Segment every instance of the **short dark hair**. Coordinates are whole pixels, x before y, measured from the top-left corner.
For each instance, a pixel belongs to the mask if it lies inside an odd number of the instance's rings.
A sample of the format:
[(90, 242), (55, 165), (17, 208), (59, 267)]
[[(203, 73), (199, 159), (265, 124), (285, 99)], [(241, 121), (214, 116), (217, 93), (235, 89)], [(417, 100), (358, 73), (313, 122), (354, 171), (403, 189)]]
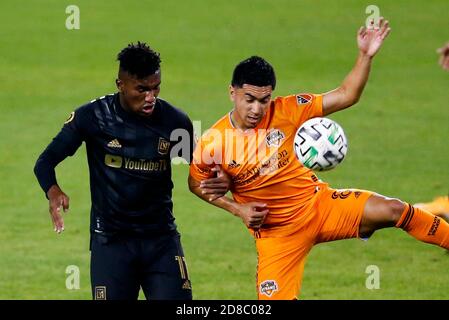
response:
[(274, 70), (272, 66), (264, 59), (260, 57), (256, 56), (251, 56), (251, 57), (242, 61), (236, 66), (234, 70), (231, 84), (234, 86), (241, 87), (245, 84), (253, 85), (258, 86), (266, 86), (271, 85), (274, 91), (276, 84), (276, 78)]
[(133, 76), (135, 76), (140, 79), (148, 76), (153, 74), (160, 69), (160, 62), (161, 64), (160, 54), (149, 47), (146, 43), (138, 41), (137, 44), (130, 44), (118, 53), (117, 59), (120, 63), (119, 69), (128, 73)]

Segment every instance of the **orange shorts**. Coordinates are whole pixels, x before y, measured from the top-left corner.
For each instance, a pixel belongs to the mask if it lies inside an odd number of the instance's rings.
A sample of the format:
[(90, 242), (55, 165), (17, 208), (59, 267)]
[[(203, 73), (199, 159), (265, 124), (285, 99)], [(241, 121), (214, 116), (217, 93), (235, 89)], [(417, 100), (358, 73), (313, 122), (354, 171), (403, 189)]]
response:
[(257, 279), (257, 286), (258, 298), (262, 300), (275, 299), (282, 299), (287, 300), (296, 299), (299, 294), (306, 257), (315, 244), (342, 239), (356, 238), (359, 234), (359, 228), (366, 201), (373, 193), (368, 191), (353, 189), (332, 189), (324, 185), (316, 194), (313, 199), (314, 204), (308, 207), (308, 211), (300, 214), (311, 215), (305, 224), (295, 226), (294, 231), (287, 236), (283, 231), (279, 237), (263, 232), (257, 233), (256, 244), (258, 256)]

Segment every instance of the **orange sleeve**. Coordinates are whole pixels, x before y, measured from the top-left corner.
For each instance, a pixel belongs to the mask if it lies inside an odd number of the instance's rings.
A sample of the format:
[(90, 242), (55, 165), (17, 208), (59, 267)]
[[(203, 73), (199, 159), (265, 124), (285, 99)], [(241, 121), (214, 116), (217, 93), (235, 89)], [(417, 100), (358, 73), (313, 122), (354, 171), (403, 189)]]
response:
[(299, 127), (303, 123), (308, 120), (315, 117), (322, 117), (323, 113), (322, 104), (322, 95), (320, 94), (301, 93), (301, 94), (287, 96), (276, 99), (276, 103), (280, 103), (285, 113), (293, 123), (295, 127)]
[[(193, 153), (193, 157), (192, 161), (190, 165), (190, 174), (195, 180), (199, 181), (213, 177), (214, 173), (210, 170), (217, 164), (222, 164), (222, 149), (221, 136), (217, 130), (211, 130), (204, 135), (203, 135), (197, 144)], [(209, 132), (214, 132), (213, 135)]]
[(195, 180), (200, 181), (208, 178), (212, 176), (211, 167), (211, 166), (207, 164), (203, 161), (202, 150), (204, 150), (204, 143), (202, 139), (200, 139), (200, 140), (197, 144), (193, 153), (193, 158), (191, 162), (189, 172), (190, 174)]
[(216, 174), (211, 169), (217, 165), (223, 165), (224, 161), (223, 157), (225, 153), (224, 147), (225, 143), (225, 132), (227, 128), (229, 115), (225, 115), (213, 125), (210, 129), (206, 130), (199, 140), (194, 150), (192, 160), (189, 171), (191, 176), (196, 180), (199, 181), (211, 178)]

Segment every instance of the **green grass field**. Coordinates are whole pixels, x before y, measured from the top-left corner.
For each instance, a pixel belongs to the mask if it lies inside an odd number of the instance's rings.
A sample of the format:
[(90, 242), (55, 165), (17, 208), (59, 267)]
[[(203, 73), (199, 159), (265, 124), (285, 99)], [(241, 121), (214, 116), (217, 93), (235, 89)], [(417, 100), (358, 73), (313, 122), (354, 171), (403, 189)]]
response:
[[(13, 1), (3, 1), (0, 5), (0, 82), (2, 86), (0, 93), (0, 299), (90, 299), (88, 233), (90, 202), (87, 164), (84, 146), (57, 168), (59, 183), (71, 199), (71, 211), (65, 216), (66, 232), (58, 236), (53, 232), (45, 198), (32, 172), (35, 161), (73, 109), (89, 100), (115, 91), (116, 53), (131, 41), (145, 40), (162, 54), (163, 82), (161, 97), (184, 109), (193, 120), (201, 120), (203, 131), (231, 108), (227, 90), (233, 68), (237, 62), (253, 54), (262, 55), (275, 66), (278, 79), (277, 95), (305, 92), (325, 92), (338, 86), (354, 63), (357, 53), (355, 37), (357, 29), (365, 22), (367, 1), (264, 1), (173, 1), (42, 1), (32, 0), (19, 4)], [(440, 70), (435, 50), (449, 40), (449, 3), (445, 0), (379, 1), (374, 2), (391, 22), (392, 32), (374, 63), (370, 80), (360, 102), (354, 108), (332, 116), (344, 127), (350, 143), (347, 159), (335, 170), (318, 176), (336, 188), (354, 187), (372, 190), (413, 203), (430, 199), (449, 192), (449, 73)], [(443, 249), (420, 243), (399, 230), (381, 230), (367, 242), (350, 240), (318, 245), (310, 254), (305, 271), (301, 299), (449, 299), (449, 256)], [(189, 193), (186, 182), (188, 167), (184, 165), (173, 168), (175, 214), (183, 242), (196, 299), (256, 299), (255, 280), (256, 255), (252, 238), (238, 219), (201, 201)], [(67, 30), (65, 8), (70, 4), (78, 5), (81, 12), (80, 30)], [(69, 264), (79, 266), (81, 273), (80, 290), (66, 290), (66, 268)], [(367, 290), (365, 268), (375, 264), (381, 271), (380, 290)]]

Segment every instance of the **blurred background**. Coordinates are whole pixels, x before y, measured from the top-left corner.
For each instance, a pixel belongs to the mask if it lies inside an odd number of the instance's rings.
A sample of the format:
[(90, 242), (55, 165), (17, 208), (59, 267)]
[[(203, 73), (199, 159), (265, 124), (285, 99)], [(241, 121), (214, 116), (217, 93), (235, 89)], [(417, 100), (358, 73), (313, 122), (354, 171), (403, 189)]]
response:
[[(61, 235), (54, 234), (48, 211), (48, 203), (33, 174), (34, 162), (74, 109), (90, 100), (115, 91), (118, 52), (130, 42), (145, 41), (161, 53), (163, 82), (160, 96), (186, 111), (192, 120), (200, 121), (203, 131), (232, 108), (227, 92), (233, 68), (241, 60), (255, 54), (266, 58), (276, 69), (278, 81), (275, 96), (304, 92), (321, 93), (337, 88), (352, 67), (357, 55), (356, 32), (369, 16), (364, 10), (373, 3), (390, 22), (392, 31), (374, 62), (369, 82), (359, 103), (353, 108), (331, 116), (344, 128), (349, 141), (349, 152), (344, 162), (334, 170), (318, 176), (336, 188), (354, 187), (371, 190), (412, 203), (426, 201), (449, 192), (449, 73), (439, 68), (436, 50), (449, 40), (449, 4), (448, 0), (352, 1), (297, 0), (211, 1), (190, 0), (186, 1), (89, 1), (31, 0), (26, 2), (2, 1), (0, 5), (0, 109), (0, 299), (90, 299), (89, 256), (89, 222), (90, 196), (85, 147), (59, 165), (57, 171), (58, 182), (71, 199), (70, 213), (65, 216), (66, 231)], [(449, 299), (449, 255), (442, 249), (418, 242), (400, 230), (383, 230), (375, 233), (369, 241), (349, 240), (319, 245), (313, 249), (306, 264), (301, 299)], [(199, 200), (187, 188), (188, 165), (178, 165), (173, 167), (175, 217), (181, 233), (195, 299), (256, 299), (255, 274), (257, 259), (253, 240), (240, 220)], [(66, 268), (72, 264), (80, 268), (80, 289), (66, 289)], [(66, 29), (66, 8), (74, 4), (80, 9), (80, 29)], [(380, 289), (366, 289), (367, 268), (372, 264), (380, 269)]]

